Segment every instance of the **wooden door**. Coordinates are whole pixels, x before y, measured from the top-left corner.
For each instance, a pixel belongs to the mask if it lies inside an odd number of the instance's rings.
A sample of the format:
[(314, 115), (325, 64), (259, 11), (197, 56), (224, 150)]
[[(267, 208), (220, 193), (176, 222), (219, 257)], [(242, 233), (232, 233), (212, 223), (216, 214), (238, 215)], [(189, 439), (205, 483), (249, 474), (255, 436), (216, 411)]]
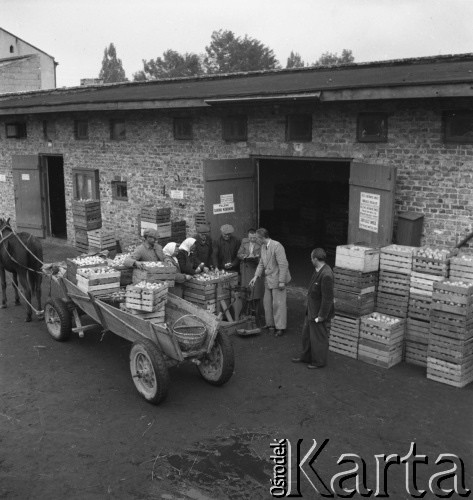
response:
[(396, 180), (396, 167), (358, 163), (352, 163), (350, 168), (349, 213), (348, 243), (358, 243), (365, 244), (371, 247), (377, 247), (389, 245), (392, 241), (394, 212), (394, 204)]
[(251, 159), (218, 160), (204, 160), (204, 175), (205, 185), (204, 189), (206, 218), (210, 222), (211, 230), (211, 236), (214, 240), (220, 236), (220, 227), (224, 224), (231, 224), (235, 230), (235, 236), (241, 239), (246, 236), (248, 229), (257, 225), (257, 200), (256, 169), (255, 162)]
[(17, 232), (25, 231), (42, 238), (45, 238), (44, 210), (43, 205), (44, 199), (42, 186), (41, 169), (38, 155), (13, 155), (12, 162), (16, 216)]

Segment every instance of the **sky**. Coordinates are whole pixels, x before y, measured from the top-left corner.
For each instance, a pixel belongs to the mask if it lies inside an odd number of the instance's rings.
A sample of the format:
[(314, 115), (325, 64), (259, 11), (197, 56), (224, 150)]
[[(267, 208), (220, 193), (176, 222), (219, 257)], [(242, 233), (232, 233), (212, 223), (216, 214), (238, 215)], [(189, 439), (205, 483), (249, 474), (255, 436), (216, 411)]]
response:
[(352, 50), (356, 62), (361, 62), (473, 52), (473, 0), (0, 0), (0, 27), (53, 56), (59, 64), (57, 68), (57, 87), (80, 85), (80, 79), (98, 77), (105, 47), (114, 42), (128, 79), (132, 80), (133, 74), (143, 68), (142, 60), (154, 59), (170, 48), (179, 52), (204, 53), (214, 30), (232, 30), (238, 36), (248, 35), (259, 40), (273, 50), (283, 68), (291, 51), (298, 52), (306, 63), (314, 63), (324, 52), (341, 53), (343, 49)]

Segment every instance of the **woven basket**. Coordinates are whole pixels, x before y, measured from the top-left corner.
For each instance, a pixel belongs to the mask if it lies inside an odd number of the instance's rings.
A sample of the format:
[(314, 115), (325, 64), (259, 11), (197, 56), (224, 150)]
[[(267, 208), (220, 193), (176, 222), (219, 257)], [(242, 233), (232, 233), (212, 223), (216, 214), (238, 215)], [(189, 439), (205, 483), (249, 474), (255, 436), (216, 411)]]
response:
[[(180, 317), (171, 328), (180, 346), (183, 351), (192, 351), (200, 348), (204, 344), (207, 334), (207, 327), (201, 319), (191, 314)], [(194, 324), (181, 324), (184, 318), (192, 319)]]

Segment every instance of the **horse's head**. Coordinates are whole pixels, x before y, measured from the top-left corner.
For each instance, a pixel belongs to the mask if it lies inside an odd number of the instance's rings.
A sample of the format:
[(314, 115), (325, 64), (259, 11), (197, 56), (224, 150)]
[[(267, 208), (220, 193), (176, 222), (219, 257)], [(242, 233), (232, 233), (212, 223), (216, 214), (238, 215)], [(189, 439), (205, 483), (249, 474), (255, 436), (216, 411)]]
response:
[(10, 218), (6, 219), (0, 218), (0, 234), (6, 229), (10, 230), (11, 231), (12, 229), (10, 223)]

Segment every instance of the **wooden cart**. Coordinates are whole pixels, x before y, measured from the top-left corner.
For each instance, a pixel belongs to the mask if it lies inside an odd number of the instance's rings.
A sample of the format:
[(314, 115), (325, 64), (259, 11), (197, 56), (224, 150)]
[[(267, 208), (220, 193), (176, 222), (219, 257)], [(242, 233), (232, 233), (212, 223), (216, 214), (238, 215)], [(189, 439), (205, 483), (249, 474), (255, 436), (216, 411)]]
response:
[[(64, 277), (53, 276), (52, 279), (59, 285), (63, 296), (59, 298), (51, 298), (46, 302), (44, 312), (46, 325), (49, 333), (57, 341), (66, 341), (74, 331), (83, 337), (85, 331), (99, 323), (105, 331), (109, 331), (132, 342), (130, 354), (130, 368), (133, 381), (139, 393), (150, 403), (159, 404), (166, 396), (169, 384), (168, 368), (184, 361), (190, 361), (196, 364), (201, 375), (208, 383), (218, 386), (225, 384), (232, 376), (234, 368), (234, 355), (232, 345), (228, 337), (220, 331), (220, 318), (172, 294), (168, 295), (165, 310), (166, 324), (155, 324), (114, 306), (89, 293), (84, 292), (73, 283)], [(182, 343), (177, 336), (177, 322), (182, 327), (192, 329), (196, 324), (205, 329), (204, 342), (197, 348)], [(82, 325), (79, 312), (83, 311), (97, 323), (90, 325)]]

